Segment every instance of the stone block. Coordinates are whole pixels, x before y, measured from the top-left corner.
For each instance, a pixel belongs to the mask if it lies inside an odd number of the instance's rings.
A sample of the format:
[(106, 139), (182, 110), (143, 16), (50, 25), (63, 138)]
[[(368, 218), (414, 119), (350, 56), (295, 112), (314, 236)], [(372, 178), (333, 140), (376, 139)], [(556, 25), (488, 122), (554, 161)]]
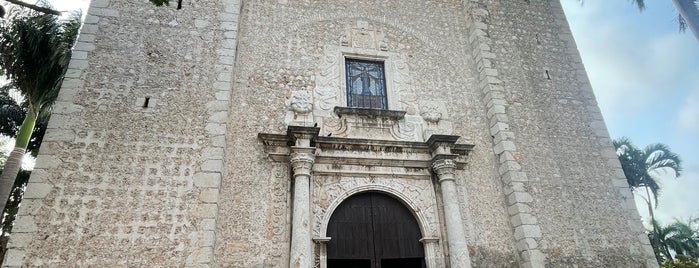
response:
[(213, 262), (213, 254), (214, 252), (213, 247), (200, 247), (194, 249), (191, 254), (188, 255), (186, 261), (186, 266), (190, 266), (194, 264), (211, 263)]
[(513, 141), (501, 141), (494, 146), (494, 152), (497, 154), (499, 154), (505, 151), (516, 151), (516, 147)]
[(32, 233), (37, 231), (38, 230), (34, 220), (34, 216), (17, 216), (14, 225), (13, 229), (13, 233)]
[(206, 125), (206, 130), (209, 135), (225, 135), (226, 133), (226, 126), (227, 125), (223, 124), (210, 123)]
[(5, 259), (3, 263), (3, 267), (22, 267), (26, 266), (24, 262), (27, 255), (25, 251), (11, 248), (6, 251), (5, 255)]
[(216, 188), (220, 186), (221, 177), (220, 173), (196, 173), (193, 177), (194, 185), (198, 187), (212, 187)]
[(219, 172), (223, 171), (223, 161), (221, 160), (205, 160), (201, 165), (201, 170), (205, 172), (209, 171), (214, 172)]
[(54, 169), (58, 167), (61, 163), (62, 161), (55, 156), (51, 155), (38, 155), (36, 159), (36, 161), (35, 168), (44, 169)]
[(200, 226), (201, 230), (210, 231), (212, 231), (216, 229), (216, 223), (215, 219), (203, 219), (201, 222)]
[(516, 227), (515, 226), (515, 231), (514, 235), (516, 240), (518, 240), (526, 238), (539, 238), (542, 236), (540, 227), (537, 225), (521, 225)]
[(203, 149), (202, 153), (203, 155), (203, 159), (208, 160), (222, 160), (224, 157), (224, 152), (223, 148), (210, 147), (208, 148)]
[(29, 182), (27, 185), (26, 191), (25, 192), (23, 198), (28, 199), (37, 199), (46, 197), (51, 191), (54, 187), (50, 184), (46, 183), (39, 183)]
[(86, 51), (74, 51), (72, 54), (71, 58), (74, 60), (78, 59), (79, 60), (87, 60), (87, 55), (88, 55)]
[[(546, 256), (539, 250), (531, 249), (533, 250), (527, 250), (520, 253), (522, 259), (526, 262), (539, 263), (543, 264), (545, 260)], [(544, 267), (543, 265), (541, 266), (537, 266), (540, 267)]]
[(512, 225), (515, 227), (522, 225), (533, 225), (537, 224), (537, 219), (533, 215), (525, 213), (518, 213), (510, 218)]
[[(78, 42), (74, 45), (73, 50), (76, 51), (85, 51), (90, 52), (88, 51), (93, 51), (96, 47), (95, 45), (91, 43), (82, 42)], [(82, 27), (84, 27), (89, 25), (85, 25)]]
[(215, 243), (215, 232), (213, 231), (205, 231), (198, 234), (200, 234), (199, 243), (200, 241), (199, 246), (204, 247), (213, 247)]
[(229, 91), (231, 90), (231, 86), (230, 82), (225, 82), (227, 81), (222, 82), (218, 81), (214, 83), (213, 87), (215, 90), (222, 91)]
[(71, 129), (63, 129), (53, 128), (47, 130), (45, 135), (44, 137), (44, 141), (57, 141), (55, 142), (67, 141), (69, 142), (74, 141), (75, 137), (75, 132)]
[(92, 0), (90, 3), (90, 7), (95, 8), (104, 8), (109, 6), (110, 1), (108, 0)]
[(230, 90), (225, 90), (223, 91), (217, 91), (215, 94), (216, 101), (217, 100), (223, 100), (227, 101), (230, 100), (230, 96), (231, 94)]
[(526, 175), (526, 173), (518, 171), (510, 171), (501, 175), (502, 177), (503, 183), (508, 184), (514, 182), (525, 182), (529, 181)]
[(521, 165), (515, 161), (506, 161), (502, 163), (501, 163), (499, 168), (499, 172), (500, 174), (504, 174), (508, 172), (515, 171), (520, 171), (521, 169)]
[(490, 128), (490, 133), (491, 135), (495, 135), (499, 133), (501, 131), (508, 131), (509, 129), (509, 125), (505, 123), (497, 123)]
[(34, 233), (12, 233), (10, 237), (10, 243), (13, 247), (18, 248), (25, 248), (29, 246), (35, 237)]
[(215, 218), (217, 214), (218, 210), (218, 205), (216, 204), (195, 204), (197, 205), (193, 205), (190, 211), (191, 216), (197, 218)]
[(508, 205), (512, 205), (518, 203), (529, 203), (533, 201), (533, 200), (532, 196), (528, 193), (524, 192), (513, 192), (507, 196)]
[(101, 17), (117, 17), (119, 16), (119, 12), (118, 11), (114, 9), (104, 8), (96, 8), (92, 7), (90, 11), (91, 14)]
[(217, 188), (206, 188), (202, 189), (199, 196), (199, 200), (204, 203), (214, 203), (218, 202), (219, 198), (219, 189)]
[(538, 246), (538, 244), (536, 240), (532, 238), (525, 238), (517, 242), (516, 246), (518, 250), (527, 250), (536, 249)]

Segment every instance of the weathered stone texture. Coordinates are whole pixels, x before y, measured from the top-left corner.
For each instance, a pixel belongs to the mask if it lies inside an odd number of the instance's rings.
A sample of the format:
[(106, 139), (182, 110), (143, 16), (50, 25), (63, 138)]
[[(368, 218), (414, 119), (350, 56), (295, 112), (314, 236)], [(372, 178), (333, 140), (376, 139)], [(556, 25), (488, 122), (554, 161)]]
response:
[(186, 3), (182, 10), (155, 7), (145, 1), (97, 0), (92, 2), (52, 117), (10, 245), (5, 266), (156, 266), (207, 265), (213, 262), (214, 220), (218, 211), (218, 191), (222, 169), (223, 145), (216, 142), (216, 135), (223, 137), (226, 131), (209, 131), (207, 124), (212, 116), (227, 112), (227, 105), (213, 106), (222, 92), (230, 92), (230, 85), (214, 87), (214, 83), (227, 83), (225, 74), (230, 74), (233, 67), (217, 63), (235, 51), (235, 35), (227, 34), (236, 23), (240, 4), (233, 1), (213, 1)]
[[(350, 194), (362, 191), (383, 191), (412, 208), (421, 225), (430, 267), (445, 267), (450, 260), (443, 204), (459, 206), (463, 233), (473, 267), (624, 267), (653, 266), (653, 255), (642, 232), (638, 216), (558, 1), (453, 0), (349, 1), (252, 0), (184, 1), (182, 9), (150, 6), (147, 1), (93, 0), (52, 118), (11, 241), (4, 266), (289, 267), (293, 194), (289, 152), (273, 155), (258, 137), (258, 133), (286, 133), (289, 125), (317, 128), (323, 137), (358, 138), (413, 144), (397, 151), (316, 148), (327, 158), (360, 157), (372, 163), (432, 161), (433, 152), (415, 152), (432, 134), (461, 135), (461, 142), (476, 145), (465, 158), (465, 166), (454, 171), (455, 191), (450, 183), (446, 203), (431, 166), (417, 167), (316, 162), (310, 181), (310, 222), (311, 234), (317, 243), (307, 258), (319, 259), (330, 210)], [(336, 115), (334, 107), (345, 105), (343, 57), (385, 60), (390, 111), (387, 116)], [(298, 145), (314, 151), (313, 144)]]
[[(255, 140), (254, 133), (285, 133), (285, 100), (296, 90), (314, 90), (317, 77), (324, 75), (323, 61), (329, 46), (343, 47), (342, 42), (347, 40), (347, 31), (363, 23), (370, 29), (380, 32), (385, 36), (386, 53), (398, 53), (412, 76), (412, 85), (395, 85), (401, 88), (410, 87), (415, 89), (416, 95), (401, 102), (408, 115), (419, 114), (417, 100), (434, 100), (444, 104), (454, 125), (454, 134), (463, 136), (464, 142), (476, 143), (476, 149), (469, 158), (466, 170), (458, 172), (458, 183), (467, 238), (473, 250), (474, 262), (501, 266), (513, 264), (512, 232), (507, 222), (507, 212), (494, 171), (490, 169), (494, 164), (489, 148), (489, 136), (477, 89), (476, 78), (469, 53), (467, 16), (460, 1), (447, 1), (427, 4), (422, 1), (397, 1), (378, 4), (371, 1), (316, 1), (311, 3), (300, 1), (246, 1), (241, 16), (240, 37), (234, 77), (233, 103), (228, 130), (228, 149), (225, 166), (230, 167), (224, 179), (218, 233), (217, 264), (241, 267), (268, 265), (286, 266), (289, 238), (290, 196), (282, 196), (289, 188), (288, 172), (268, 162), (262, 148)], [(444, 239), (439, 247), (446, 246)], [(275, 202), (285, 202), (281, 206)]]
[[(481, 18), (487, 26), (490, 49), (494, 56), (491, 62), (502, 82), (502, 99), (506, 107), (500, 110), (507, 118), (505, 131), (509, 131), (514, 145), (511, 158), (513, 162), (499, 169), (521, 170), (526, 176), (520, 187), (526, 191), (527, 197), (511, 197), (529, 205), (533, 218), (516, 216), (512, 220), (513, 225), (520, 223), (529, 228), (537, 225), (539, 229), (530, 232), (538, 241), (540, 250), (544, 253), (547, 267), (566, 267), (573, 264), (589, 267), (629, 267), (654, 266), (654, 257), (648, 246), (637, 239), (644, 234), (636, 208), (627, 205), (632, 196), (622, 194), (629, 186), (617, 182), (624, 176), (618, 172), (619, 165), (610, 143), (607, 132), (562, 10), (558, 1), (477, 1), (488, 15)], [(529, 247), (533, 241), (516, 246), (520, 250)], [(524, 220), (530, 221), (535, 225), (525, 225)], [(515, 239), (520, 239), (515, 227)]]

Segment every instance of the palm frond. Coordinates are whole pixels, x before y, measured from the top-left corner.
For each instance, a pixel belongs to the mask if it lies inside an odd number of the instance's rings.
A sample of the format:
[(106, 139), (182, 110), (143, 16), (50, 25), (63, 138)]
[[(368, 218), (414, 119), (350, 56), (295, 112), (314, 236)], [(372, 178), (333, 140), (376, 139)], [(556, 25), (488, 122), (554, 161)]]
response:
[(71, 48), (76, 38), (80, 24), (80, 16), (75, 14), (65, 21), (59, 20), (56, 16), (27, 11), (12, 12), (11, 19), (0, 22), (0, 69), (3, 69), (13, 85), (27, 98), (29, 111), (38, 116), (43, 109), (49, 109), (55, 100), (70, 60)]

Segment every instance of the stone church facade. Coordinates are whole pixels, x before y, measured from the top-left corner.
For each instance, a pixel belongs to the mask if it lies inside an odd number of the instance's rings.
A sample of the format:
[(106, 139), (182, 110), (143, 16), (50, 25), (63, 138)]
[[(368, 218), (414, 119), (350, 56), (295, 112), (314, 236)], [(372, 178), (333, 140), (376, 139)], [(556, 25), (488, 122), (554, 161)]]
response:
[(557, 0), (442, 0), (428, 1), (322, 0), (184, 0), (166, 8), (156, 8), (145, 1), (92, 0), (14, 229), (3, 267), (39, 266), (136, 267), (339, 267), (471, 267), (657, 267), (655, 260), (560, 4)]

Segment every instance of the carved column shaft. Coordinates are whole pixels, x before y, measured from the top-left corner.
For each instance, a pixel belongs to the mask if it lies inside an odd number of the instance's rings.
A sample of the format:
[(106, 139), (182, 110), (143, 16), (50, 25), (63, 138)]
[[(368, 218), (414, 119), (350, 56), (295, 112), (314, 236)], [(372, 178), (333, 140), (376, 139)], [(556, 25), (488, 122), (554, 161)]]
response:
[(290, 161), (293, 169), (294, 189), (292, 224), (292, 232), (290, 252), (290, 268), (309, 268), (313, 266), (313, 254), (311, 233), (310, 214), (310, 185), (311, 171), (315, 160), (315, 156), (312, 152), (314, 148), (309, 147), (305, 148), (293, 148)]
[(449, 250), (449, 259), (452, 268), (463, 267), (471, 267), (471, 263), (464, 231), (464, 226), (461, 214), (461, 210), (458, 198), (455, 181), (455, 173), (456, 165), (453, 159), (438, 159), (433, 164), (433, 169), (438, 177), (441, 188), (446, 225)]

